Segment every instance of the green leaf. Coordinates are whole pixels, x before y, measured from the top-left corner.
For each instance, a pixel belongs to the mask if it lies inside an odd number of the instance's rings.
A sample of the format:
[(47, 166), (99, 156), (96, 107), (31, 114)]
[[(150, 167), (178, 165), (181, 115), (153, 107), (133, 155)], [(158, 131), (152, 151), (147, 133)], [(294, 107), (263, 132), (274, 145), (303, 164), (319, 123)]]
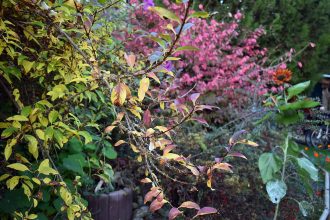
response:
[(307, 82), (304, 82), (297, 84), (293, 86), (288, 89), (288, 96), (287, 98), (288, 100), (294, 96), (295, 96), (301, 93), (309, 87), (310, 83), (310, 81), (305, 81)]
[(57, 111), (53, 110), (49, 113), (48, 118), (50, 123), (51, 123), (55, 122), (59, 115), (59, 113)]
[(6, 166), (9, 168), (14, 169), (20, 171), (29, 171), (29, 169), (26, 165), (19, 163), (14, 163)]
[(3, 131), (1, 135), (1, 138), (5, 138), (3, 139), (10, 137), (16, 130), (17, 132), (17, 128), (11, 127), (9, 127), (4, 130)]
[(69, 140), (68, 144), (68, 148), (71, 154), (72, 153), (81, 153), (83, 149), (83, 143), (75, 137), (73, 137)]
[(15, 115), (6, 119), (9, 121), (28, 121), (29, 120), (26, 116), (20, 115)]
[(153, 7), (152, 10), (153, 10), (161, 17), (165, 17), (174, 21), (178, 21), (176, 22), (181, 23), (181, 21), (179, 17), (177, 15), (170, 11), (164, 8), (160, 7)]
[(280, 159), (276, 157), (277, 156), (272, 153), (263, 153), (259, 158), (258, 164), (263, 183), (265, 183), (274, 178), (274, 174), (279, 171), (281, 167), (281, 163)]
[(266, 189), (271, 201), (276, 204), (278, 204), (282, 198), (286, 195), (287, 187), (285, 183), (281, 180), (273, 180), (275, 181), (271, 181), (267, 182)]
[(311, 214), (314, 210), (314, 208), (312, 204), (306, 201), (301, 201), (297, 204), (299, 204), (299, 208), (301, 212), (304, 217), (307, 217), (310, 212)]
[(209, 17), (209, 13), (208, 13), (204, 11), (197, 11), (199, 12), (195, 12), (188, 17), (191, 18), (208, 18)]
[(299, 100), (299, 101), (280, 106), (279, 108), (281, 111), (290, 110), (290, 109), (293, 110), (303, 109), (308, 108), (312, 108), (320, 105), (320, 103), (309, 99), (304, 99), (306, 100)]
[(102, 150), (103, 155), (109, 159), (113, 159), (117, 158), (117, 153), (111, 144), (107, 142), (104, 143), (106, 143)]
[(26, 60), (23, 60), (22, 63), (23, 67), (25, 71), (25, 73), (31, 72), (30, 71), (32, 68), (35, 62), (31, 62)]
[(159, 38), (152, 36), (149, 37), (149, 38), (157, 43), (163, 48), (167, 47), (166, 46), (165, 41)]
[(79, 135), (84, 137), (85, 141), (85, 144), (87, 144), (91, 142), (92, 142), (93, 139), (91, 135), (86, 131), (79, 131), (78, 133)]
[(179, 47), (175, 50), (176, 52), (181, 51), (198, 51), (199, 49), (199, 48), (192, 46), (181, 46), (183, 47)]
[(85, 158), (80, 154), (72, 154), (74, 155), (70, 155), (63, 159), (63, 165), (67, 170), (72, 171), (79, 174), (80, 175), (84, 175), (83, 167), (85, 166), (86, 162)]
[(300, 158), (296, 158), (297, 161), (299, 166), (303, 169), (309, 173), (311, 179), (315, 180), (313, 181), (318, 181), (318, 170), (313, 163), (306, 158), (304, 157)]

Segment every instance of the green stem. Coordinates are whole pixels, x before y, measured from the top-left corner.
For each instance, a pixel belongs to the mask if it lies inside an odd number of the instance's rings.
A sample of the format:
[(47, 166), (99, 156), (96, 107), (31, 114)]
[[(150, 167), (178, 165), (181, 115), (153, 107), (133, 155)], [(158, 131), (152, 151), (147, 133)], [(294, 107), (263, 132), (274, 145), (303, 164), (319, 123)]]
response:
[[(283, 165), (281, 175), (281, 180), (284, 182), (286, 167), (287, 157), (287, 153), (289, 142), (288, 144), (289, 138), (289, 134), (287, 134), (285, 141), (285, 146), (283, 150), (284, 155), (283, 156)], [(280, 201), (279, 201), (276, 206), (275, 212), (274, 215), (273, 220), (276, 220), (278, 216)]]

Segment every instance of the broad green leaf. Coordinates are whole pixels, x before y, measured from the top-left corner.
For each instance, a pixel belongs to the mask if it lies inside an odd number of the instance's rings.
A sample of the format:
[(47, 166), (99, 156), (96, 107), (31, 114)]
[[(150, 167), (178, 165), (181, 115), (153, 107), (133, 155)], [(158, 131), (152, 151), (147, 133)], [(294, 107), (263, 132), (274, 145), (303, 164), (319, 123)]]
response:
[(296, 158), (297, 161), (299, 166), (303, 169), (309, 173), (311, 179), (315, 180), (313, 181), (318, 181), (318, 170), (313, 163), (306, 158), (304, 157), (300, 158)]
[(64, 166), (67, 170), (72, 171), (79, 174), (80, 175), (84, 175), (83, 167), (84, 169), (86, 162), (84, 156), (80, 153), (77, 154), (69, 155), (65, 158), (63, 160), (63, 168)]
[(308, 99), (304, 99), (306, 100), (299, 100), (299, 101), (280, 106), (279, 109), (283, 111), (288, 110), (295, 110), (307, 108), (312, 108), (320, 105), (320, 103), (319, 102)]
[(79, 135), (84, 137), (85, 141), (84, 143), (87, 144), (93, 141), (93, 139), (89, 132), (85, 131), (79, 131), (78, 133)]
[(42, 161), (39, 166), (38, 171), (39, 173), (47, 175), (52, 174), (58, 174), (58, 172), (54, 169), (49, 166), (49, 159), (46, 159)]
[(181, 21), (179, 17), (177, 15), (170, 11), (164, 8), (160, 7), (153, 7), (152, 10), (156, 12), (160, 17), (165, 17), (174, 21), (178, 21), (176, 22), (181, 23)]
[(188, 17), (191, 18), (208, 18), (209, 17), (209, 13), (208, 13), (204, 11), (197, 11), (199, 12), (195, 12)]
[(34, 136), (30, 135), (25, 135), (24, 138), (29, 142), (28, 145), (28, 149), (29, 153), (31, 153), (35, 159), (37, 159), (39, 154), (38, 147), (38, 142), (36, 138)]
[(11, 127), (9, 127), (4, 130), (3, 131), (1, 135), (1, 138), (5, 138), (3, 139), (10, 137), (16, 130), (17, 132), (17, 128)]
[(26, 165), (19, 163), (14, 163), (6, 166), (12, 169), (14, 169), (20, 171), (28, 171), (29, 169)]
[(117, 158), (117, 153), (113, 147), (112, 148), (111, 144), (105, 144), (105, 145), (102, 150), (102, 152), (105, 157), (109, 159), (113, 159)]
[(281, 166), (281, 161), (272, 153), (263, 153), (259, 158), (258, 164), (261, 176), (264, 183), (265, 183), (274, 178), (274, 174), (280, 170)]
[(273, 180), (275, 181), (271, 181), (267, 182), (266, 187), (266, 189), (271, 201), (276, 204), (278, 204), (282, 198), (286, 195), (287, 187), (285, 183), (281, 180)]
[(31, 62), (26, 60), (23, 60), (22, 63), (23, 67), (25, 71), (25, 73), (31, 72), (30, 71), (32, 68), (35, 62)]
[(176, 52), (183, 51), (198, 51), (199, 49), (199, 48), (192, 46), (181, 46), (183, 47), (179, 47), (175, 50)]
[(56, 121), (59, 115), (58, 111), (53, 110), (49, 113), (48, 118), (50, 123), (52, 123)]
[(305, 81), (307, 82), (303, 82), (295, 85), (289, 88), (288, 89), (288, 100), (294, 96), (298, 95), (304, 91), (309, 87), (310, 83), (310, 81)]

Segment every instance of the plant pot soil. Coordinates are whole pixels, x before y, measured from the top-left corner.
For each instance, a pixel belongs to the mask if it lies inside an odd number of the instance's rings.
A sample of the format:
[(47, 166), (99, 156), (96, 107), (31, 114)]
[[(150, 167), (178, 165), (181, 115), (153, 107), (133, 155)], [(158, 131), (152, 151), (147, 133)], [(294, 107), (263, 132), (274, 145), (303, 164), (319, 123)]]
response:
[(131, 189), (126, 188), (121, 190), (115, 191), (108, 194), (93, 195), (89, 195), (85, 196), (88, 202), (88, 208), (92, 215), (93, 219), (98, 220), (131, 220), (132, 216), (133, 204), (133, 193)]

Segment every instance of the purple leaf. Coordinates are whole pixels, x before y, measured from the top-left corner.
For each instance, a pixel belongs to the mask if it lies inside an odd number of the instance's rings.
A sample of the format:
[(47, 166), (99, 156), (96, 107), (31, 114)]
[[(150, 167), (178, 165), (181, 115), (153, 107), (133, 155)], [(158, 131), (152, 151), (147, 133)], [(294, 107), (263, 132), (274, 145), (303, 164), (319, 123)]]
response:
[(204, 207), (202, 208), (198, 211), (198, 212), (195, 217), (198, 216), (204, 215), (213, 214), (217, 213), (217, 209), (216, 209), (212, 207)]
[(190, 100), (193, 102), (194, 106), (196, 102), (200, 95), (200, 93), (195, 93), (191, 95), (190, 96)]

